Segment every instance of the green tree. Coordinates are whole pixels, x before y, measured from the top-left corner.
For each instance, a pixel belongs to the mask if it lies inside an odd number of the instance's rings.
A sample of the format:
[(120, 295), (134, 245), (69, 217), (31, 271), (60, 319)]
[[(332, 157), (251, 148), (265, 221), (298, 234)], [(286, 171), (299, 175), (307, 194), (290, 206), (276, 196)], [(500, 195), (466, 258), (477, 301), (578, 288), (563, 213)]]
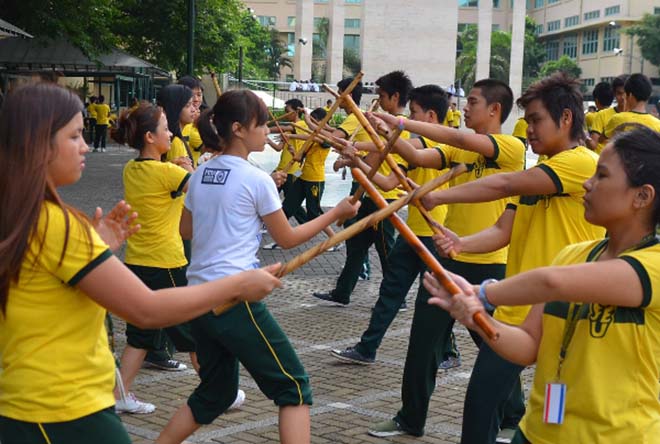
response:
[(523, 91), (534, 81), (538, 78), (539, 71), (546, 57), (546, 51), (544, 45), (540, 42), (536, 33), (536, 23), (531, 17), (526, 17), (525, 29), (523, 65), (523, 74), (522, 89)]
[(545, 77), (550, 75), (557, 71), (561, 71), (565, 72), (573, 77), (578, 78), (580, 77), (582, 71), (578, 64), (571, 58), (563, 54), (558, 60), (554, 60), (546, 62), (541, 68), (539, 72), (539, 77)]
[[(467, 91), (471, 88), (475, 81), (476, 70), (477, 44), (478, 32), (476, 26), (469, 26), (459, 37), (457, 44), (459, 47), (459, 55), (456, 62), (456, 80), (460, 79), (463, 88)], [(511, 37), (510, 33), (499, 31), (494, 31), (491, 35), (491, 46), (490, 69), (489, 76), (503, 81), (508, 83), (510, 61), (511, 41)]]
[(267, 58), (267, 66), (269, 77), (275, 79), (279, 77), (281, 69), (285, 67), (293, 69), (293, 63), (290, 58), (287, 57), (287, 52), (288, 50), (279, 33), (276, 29), (270, 29), (270, 44), (266, 50)]
[(39, 40), (46, 41), (50, 39), (64, 39), (81, 50), (85, 54), (92, 57), (106, 52), (116, 44), (118, 39), (113, 31), (113, 24), (119, 13), (115, 0), (88, 0), (75, 2), (71, 1), (57, 0), (46, 1), (40, 0), (23, 0), (19, 1), (3, 1), (1, 9), (2, 18), (23, 29), (34, 36)]
[(330, 23), (328, 18), (324, 17), (315, 19), (315, 26), (313, 38), (313, 44), (312, 53), (314, 59), (323, 59), (326, 57), (327, 45), (329, 37), (330, 27)]
[(343, 55), (343, 77), (351, 77), (356, 75), (361, 69), (361, 61), (360, 56), (358, 52), (351, 48), (344, 48)]
[(637, 37), (637, 42), (641, 50), (642, 57), (656, 66), (660, 66), (660, 15), (653, 15), (648, 13), (643, 16), (642, 20), (622, 31), (626, 34)]

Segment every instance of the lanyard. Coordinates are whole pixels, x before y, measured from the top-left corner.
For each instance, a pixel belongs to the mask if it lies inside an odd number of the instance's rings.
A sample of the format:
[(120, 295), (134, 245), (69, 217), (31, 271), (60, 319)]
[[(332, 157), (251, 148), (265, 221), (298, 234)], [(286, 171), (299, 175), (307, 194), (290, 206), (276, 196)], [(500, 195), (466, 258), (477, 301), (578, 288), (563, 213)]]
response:
[[(562, 366), (567, 354), (567, 350), (575, 332), (578, 320), (582, 317), (584, 317), (589, 309), (590, 304), (574, 303), (570, 303), (567, 316), (566, 323), (564, 327), (557, 371), (555, 380), (559, 381)], [(622, 254), (640, 249), (646, 247), (656, 239), (655, 232), (643, 237), (639, 243), (621, 253)], [(606, 248), (607, 243), (603, 243), (600, 250), (586, 261), (589, 262), (594, 262), (598, 260)]]

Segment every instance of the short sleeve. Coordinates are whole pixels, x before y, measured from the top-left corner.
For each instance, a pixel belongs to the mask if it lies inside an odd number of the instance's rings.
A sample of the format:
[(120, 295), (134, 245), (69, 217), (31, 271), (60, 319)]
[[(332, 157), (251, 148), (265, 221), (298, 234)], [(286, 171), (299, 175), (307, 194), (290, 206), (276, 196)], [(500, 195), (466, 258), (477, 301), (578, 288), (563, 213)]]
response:
[(639, 279), (643, 290), (643, 298), (640, 306), (644, 308), (648, 307), (657, 309), (660, 308), (660, 297), (656, 297), (660, 288), (660, 246), (657, 242), (653, 245), (639, 250), (624, 254), (620, 258), (628, 263), (633, 268)]
[[(39, 254), (39, 263), (51, 273), (62, 281), (74, 286), (91, 271), (113, 255), (108, 246), (90, 226), (91, 245), (84, 225), (70, 213), (68, 218), (69, 228), (67, 238), (65, 216), (63, 210), (56, 206), (48, 204), (47, 210), (42, 212), (39, 222), (39, 236), (43, 238), (44, 242)], [(66, 240), (66, 249), (62, 258), (62, 253)], [(38, 241), (32, 245), (39, 245)]]
[(181, 167), (170, 162), (162, 163), (165, 171), (162, 177), (165, 182), (166, 189), (170, 191), (172, 198), (176, 198), (182, 194), (183, 189), (190, 178), (191, 174)]
[(338, 128), (339, 129), (345, 133), (348, 138), (358, 127), (358, 123), (359, 124), (357, 120), (353, 114), (350, 114)]
[(271, 214), (278, 210), (282, 207), (280, 197), (274, 182), (271, 177), (264, 173), (263, 175), (260, 175), (256, 187), (255, 201), (257, 214), (261, 217)]
[(442, 170), (451, 166), (451, 162), (454, 154), (455, 154), (455, 148), (448, 145), (439, 145), (435, 147), (441, 157), (443, 163), (436, 169)]
[(583, 183), (593, 175), (596, 169), (597, 155), (579, 147), (571, 150), (564, 151), (537, 165), (537, 167), (542, 169), (552, 180), (560, 194), (579, 194), (584, 192), (583, 187)]
[(622, 122), (620, 121), (619, 114), (612, 116), (604, 126), (604, 130), (602, 134), (607, 138), (612, 138), (613, 135), (615, 130)]
[(518, 170), (522, 168), (525, 152), (525, 147), (522, 141), (518, 138), (512, 135), (497, 134), (488, 136), (491, 140), (495, 148), (495, 153), (492, 159), (496, 161), (501, 166), (510, 166), (510, 169)]

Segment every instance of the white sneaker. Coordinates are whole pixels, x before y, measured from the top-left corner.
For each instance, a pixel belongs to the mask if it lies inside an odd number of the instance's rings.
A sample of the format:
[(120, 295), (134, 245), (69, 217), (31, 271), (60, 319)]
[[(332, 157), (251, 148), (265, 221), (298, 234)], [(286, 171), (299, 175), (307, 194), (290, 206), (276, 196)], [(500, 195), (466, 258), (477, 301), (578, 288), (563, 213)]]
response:
[(239, 389), (237, 393), (237, 395), (234, 401), (228, 410), (237, 409), (241, 407), (244, 403), (246, 398), (246, 394), (243, 390)]
[(125, 399), (120, 399), (116, 400), (115, 409), (116, 413), (146, 414), (149, 414), (154, 412), (156, 408), (153, 404), (145, 402), (139, 401), (132, 392), (129, 392)]
[(277, 243), (273, 242), (274, 243), (267, 244), (262, 247), (262, 250), (280, 250), (281, 248)]
[(105, 153), (106, 152), (106, 148), (101, 148), (101, 152)]

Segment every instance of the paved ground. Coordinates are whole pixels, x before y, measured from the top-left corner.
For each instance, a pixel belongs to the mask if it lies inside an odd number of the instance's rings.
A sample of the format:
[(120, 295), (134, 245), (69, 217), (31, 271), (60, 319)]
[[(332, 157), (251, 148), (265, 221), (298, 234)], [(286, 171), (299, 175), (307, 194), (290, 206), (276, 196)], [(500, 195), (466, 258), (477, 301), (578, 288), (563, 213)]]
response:
[[(437, 388), (431, 402), (425, 437), (397, 437), (386, 440), (369, 437), (365, 432), (371, 423), (391, 418), (400, 406), (400, 387), (412, 314), (412, 310), (398, 315), (383, 342), (375, 365), (366, 367), (339, 364), (329, 354), (330, 349), (353, 345), (367, 325), (371, 308), (375, 302), (381, 277), (377, 256), (372, 255), (373, 270), (371, 280), (358, 282), (350, 307), (340, 308), (324, 306), (311, 297), (311, 291), (331, 289), (343, 264), (344, 252), (325, 254), (283, 279), (286, 287), (275, 292), (267, 299), (268, 306), (293, 343), (310, 376), (314, 394), (314, 404), (312, 408), (312, 442), (317, 443), (455, 443), (459, 441), (463, 397), (476, 351), (465, 328), (456, 326), (455, 331), (463, 359), (463, 365), (453, 370), (438, 373)], [(251, 377), (242, 368), (241, 387), (247, 392), (247, 401), (240, 410), (229, 412), (196, 433), (189, 441), (196, 443), (232, 443), (237, 444), (277, 442), (277, 407), (261, 394)], [(154, 403), (158, 407), (154, 414), (138, 416), (122, 415), (123, 420), (135, 443), (140, 444), (152, 442), (177, 408), (183, 403), (197, 384), (198, 379), (192, 370), (174, 373), (142, 369), (133, 388), (140, 399)], [(121, 172), (124, 163), (136, 154), (128, 148), (111, 145), (106, 153), (89, 153), (83, 179), (77, 184), (61, 191), (65, 200), (90, 213), (98, 205), (107, 210), (122, 197)], [(308, 247), (312, 243), (289, 251), (261, 252), (263, 264), (288, 260)], [(115, 335), (119, 353), (124, 346), (123, 323), (118, 322), (119, 328)], [(177, 358), (187, 363), (188, 356), (180, 353)], [(530, 370), (525, 371), (526, 384), (530, 383)], [(416, 287), (409, 293), (409, 302), (414, 296)]]

